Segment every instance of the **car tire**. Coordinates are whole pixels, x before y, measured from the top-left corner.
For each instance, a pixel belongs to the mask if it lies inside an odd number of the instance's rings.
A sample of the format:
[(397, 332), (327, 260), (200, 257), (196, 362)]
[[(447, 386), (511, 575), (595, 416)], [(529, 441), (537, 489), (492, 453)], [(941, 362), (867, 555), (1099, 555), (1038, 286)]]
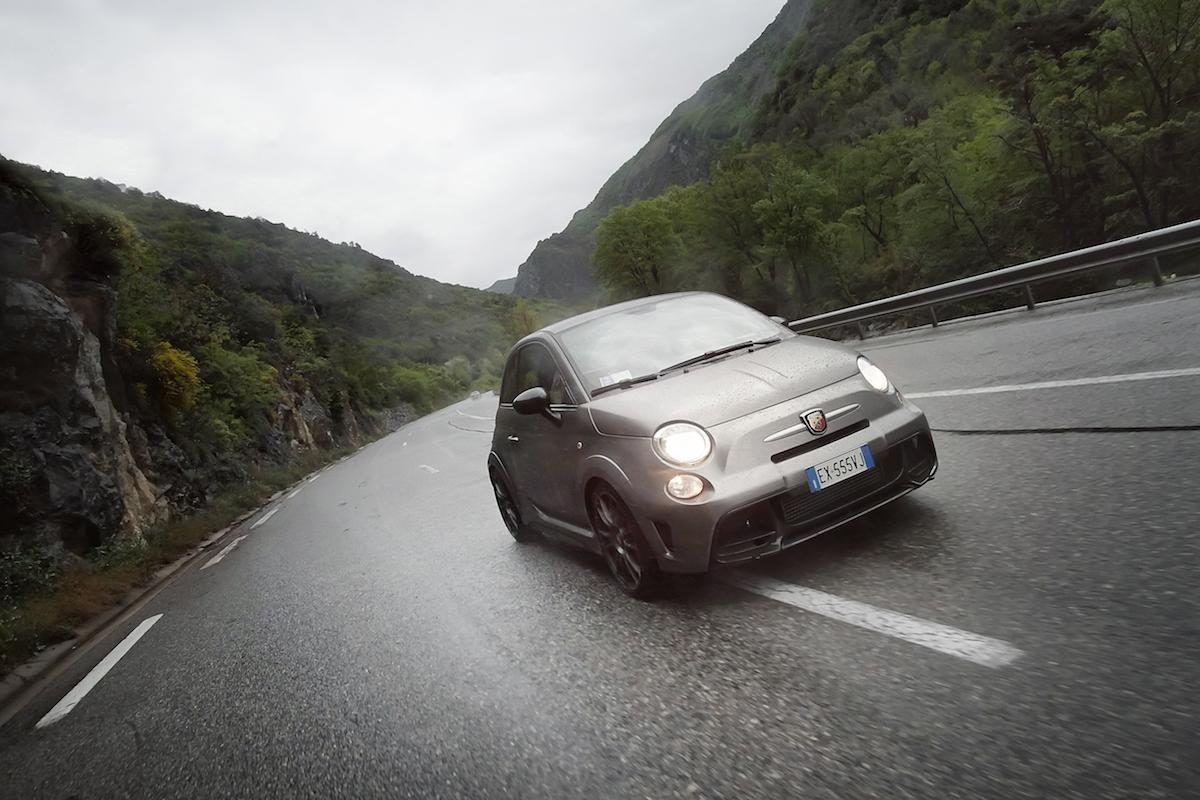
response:
[(632, 512), (612, 487), (602, 483), (597, 485), (588, 493), (587, 506), (589, 521), (601, 547), (601, 553), (618, 585), (627, 594), (637, 599), (651, 599), (662, 586), (662, 576), (656, 560)]
[(496, 469), (490, 469), (489, 473), (493, 491), (502, 520), (514, 540), (523, 543), (531, 541), (537, 536), (523, 522), (516, 496), (505, 477)]

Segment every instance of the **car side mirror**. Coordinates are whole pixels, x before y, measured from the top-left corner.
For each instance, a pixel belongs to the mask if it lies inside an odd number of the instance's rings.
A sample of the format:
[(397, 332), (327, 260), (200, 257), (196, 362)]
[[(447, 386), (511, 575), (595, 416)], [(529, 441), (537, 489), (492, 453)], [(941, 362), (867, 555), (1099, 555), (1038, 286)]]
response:
[(549, 400), (547, 392), (543, 387), (535, 386), (520, 393), (513, 399), (513, 407), (516, 412), (523, 415), (532, 415), (544, 413), (549, 411)]
[(768, 317), (771, 321), (781, 325), (787, 325), (787, 320), (782, 317), (774, 315)]

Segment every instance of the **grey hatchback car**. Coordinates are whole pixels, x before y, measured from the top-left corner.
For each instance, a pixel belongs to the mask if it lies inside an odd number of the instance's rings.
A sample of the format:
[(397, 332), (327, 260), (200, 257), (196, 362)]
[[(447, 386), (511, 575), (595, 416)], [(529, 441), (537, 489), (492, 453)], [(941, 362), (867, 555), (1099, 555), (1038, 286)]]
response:
[(836, 527), (900, 497), (931, 480), (938, 467), (936, 452), (925, 413), (904, 398), (872, 361), (842, 345), (802, 335), (742, 304), (715, 294), (695, 292), (647, 297), (578, 315), (526, 336), (514, 346), (505, 364), (488, 471), (503, 521), (518, 542), (543, 534), (577, 543), (602, 555), (623, 590), (638, 598), (652, 594), (664, 573), (702, 573), (713, 567), (767, 556)]

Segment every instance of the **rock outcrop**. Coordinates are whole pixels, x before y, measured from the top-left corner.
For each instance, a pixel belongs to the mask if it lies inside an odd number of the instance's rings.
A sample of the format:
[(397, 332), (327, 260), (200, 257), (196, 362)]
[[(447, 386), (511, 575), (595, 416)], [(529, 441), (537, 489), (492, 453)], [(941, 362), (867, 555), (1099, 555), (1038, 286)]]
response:
[(158, 489), (146, 476), (133, 456), (126, 434), (126, 423), (113, 404), (104, 374), (100, 342), (66, 302), (43, 285), (30, 280), (0, 277), (0, 436), (4, 459), (22, 468), (13, 472), (28, 476), (20, 491), (20, 507), (0, 509), (6, 533), (34, 530), (44, 536), (57, 538), (70, 549), (85, 550), (97, 545), (108, 535), (133, 536), (167, 512)]

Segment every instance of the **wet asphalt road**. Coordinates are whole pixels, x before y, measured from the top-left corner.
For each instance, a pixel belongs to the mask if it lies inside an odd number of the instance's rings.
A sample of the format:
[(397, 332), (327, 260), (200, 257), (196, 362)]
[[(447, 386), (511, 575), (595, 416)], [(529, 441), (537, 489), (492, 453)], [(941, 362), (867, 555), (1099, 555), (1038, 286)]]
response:
[[(425, 418), (318, 474), (255, 529), (253, 518), (216, 548), (247, 536), (210, 569), (200, 560), (64, 673), (0, 731), (0, 794), (4, 797), (432, 797), (1179, 798), (1200, 796), (1200, 511), (1200, 432), (994, 434), (1024, 429), (1200, 425), (1200, 376), (920, 400), (935, 428), (978, 431), (937, 435), (942, 467), (936, 481), (896, 505), (742, 571), (1003, 641), (1021, 652), (1011, 664), (990, 668), (730, 586), (730, 573), (650, 605), (625, 598), (594, 557), (558, 545), (513, 543), (496, 513), (484, 469), (494, 397), (470, 401)], [(950, 325), (871, 341), (864, 348), (909, 393), (1200, 367), (1200, 288), (1195, 283)], [(43, 730), (33, 726), (141, 621), (163, 615), (70, 714)]]

